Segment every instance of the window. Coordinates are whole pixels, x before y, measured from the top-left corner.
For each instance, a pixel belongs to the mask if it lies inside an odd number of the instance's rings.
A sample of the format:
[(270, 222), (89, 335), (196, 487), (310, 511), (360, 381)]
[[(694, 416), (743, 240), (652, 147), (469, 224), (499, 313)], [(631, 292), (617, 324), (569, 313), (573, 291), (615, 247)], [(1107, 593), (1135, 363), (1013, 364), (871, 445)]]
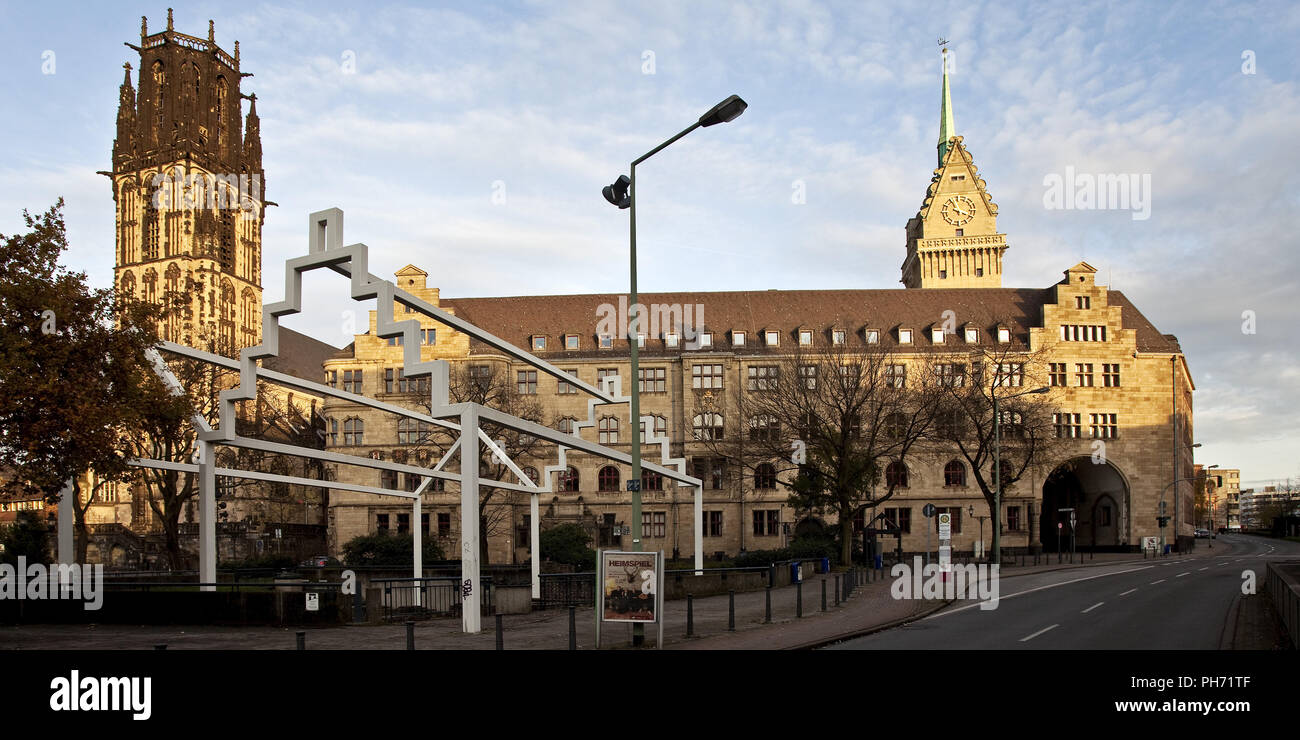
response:
[(798, 334), (799, 342), (800, 346), (808, 346), (812, 344), (812, 331), (808, 330), (800, 330)]
[[(560, 379), (557, 383), (557, 394), (577, 394), (577, 387)], [(564, 372), (576, 378), (578, 375), (578, 369), (566, 369)]]
[(1093, 380), (1093, 364), (1089, 363), (1076, 363), (1075, 366), (1076, 385), (1083, 387), (1091, 387), (1094, 385)]
[(517, 392), (522, 395), (533, 395), (537, 393), (537, 370), (521, 370), (517, 372)]
[(522, 468), (525, 477), (530, 481), (536, 484), (539, 480), (539, 476), (538, 471), (533, 467), (527, 466)]
[(673, 332), (669, 332), (664, 335), (665, 346), (669, 348), (677, 348), (679, 345), (679, 335)]
[(602, 349), (608, 349), (612, 348), (613, 337), (607, 334), (603, 334), (598, 336), (599, 347)]
[(1100, 509), (1100, 526), (1111, 526), (1111, 507), (1107, 505), (1103, 505)]
[(868, 329), (866, 332), (866, 339), (868, 344), (879, 344), (879, 330), (875, 329)]
[(816, 388), (817, 382), (817, 367), (812, 365), (801, 365), (798, 370), (802, 383), (806, 388), (811, 390)]
[(404, 335), (398, 335), (393, 337), (388, 337), (386, 341), (388, 346), (404, 346)]
[[(653, 415), (654, 425), (652, 437), (661, 437), (666, 436), (666, 418), (659, 415)], [(641, 435), (641, 442), (646, 443), (646, 426), (643, 421), (640, 426)]]
[(1021, 518), (1021, 506), (1008, 506), (1006, 512), (1006, 529), (1009, 531), (1021, 531), (1022, 527)]
[(396, 490), (398, 487), (398, 475), (396, 471), (388, 470), (380, 470), (380, 487), (392, 490)]
[(364, 423), (360, 418), (350, 418), (344, 421), (344, 444), (350, 446), (363, 445)]
[(979, 332), (977, 328), (969, 327), (965, 329), (965, 343), (972, 344), (978, 343), (979, 337)]
[(617, 467), (610, 465), (601, 468), (598, 474), (598, 491), (603, 492), (617, 492), (619, 489), (620, 475)]
[(946, 279), (947, 275), (947, 270), (945, 269), (940, 269), (939, 272), (939, 278), (942, 279)]
[(666, 537), (666, 512), (642, 512), (642, 529), (643, 537), (652, 538), (662, 538)]
[(693, 421), (693, 432), (695, 440), (723, 440), (723, 418), (721, 414), (710, 412), (695, 415)]
[(579, 335), (573, 334), (565, 334), (565, 350), (576, 350), (580, 348), (579, 339)]
[(721, 537), (723, 532), (723, 511), (706, 511), (704, 515), (705, 530), (702, 536), (709, 537)]
[(943, 386), (952, 387), (960, 387), (964, 385), (965, 371), (965, 365), (953, 363), (941, 363), (935, 366), (934, 371), (935, 375)]
[(776, 417), (770, 414), (759, 413), (751, 417), (749, 425), (749, 438), (753, 441), (778, 441), (780, 432), (780, 424)]
[(1104, 387), (1120, 387), (1120, 364), (1103, 364), (1103, 383)]
[(451, 517), (449, 513), (437, 513), (437, 533), (439, 537), (449, 537), (451, 533)]
[(841, 329), (836, 329), (832, 331), (832, 340), (834, 345), (844, 345), (846, 342), (846, 331)]
[(1076, 309), (1090, 309), (1090, 297), (1086, 296), (1076, 296)]
[(692, 386), (696, 389), (723, 388), (723, 373), (721, 364), (707, 364), (703, 365), (697, 364), (692, 367)]
[(779, 370), (779, 366), (750, 366), (748, 369), (748, 387), (750, 391), (759, 390), (775, 390), (777, 386), (777, 379)]
[(932, 344), (945, 344), (945, 331), (940, 327), (932, 327), (931, 332)]
[(425, 442), (433, 427), (430, 423), (408, 418), (402, 418), (397, 421), (397, 431), (398, 443), (404, 445), (411, 445)]
[(994, 386), (1014, 387), (1018, 387), (1022, 386), (1023, 380), (1023, 364), (1019, 363), (1000, 363), (996, 367)]
[(1055, 436), (1058, 438), (1079, 438), (1081, 435), (1081, 415), (1077, 413), (1058, 413), (1053, 415), (1053, 421), (1055, 429)]
[(333, 370), (327, 370), (325, 373), (324, 384), (330, 387), (338, 387), (338, 372)]
[[(976, 277), (982, 277), (984, 274), (984, 268), (978, 266), (975, 270)], [(962, 234), (958, 234), (959, 237)]]
[(616, 377), (620, 374), (618, 368), (598, 368), (597, 375), (597, 387), (603, 387), (603, 382), (606, 377)]
[(389, 514), (376, 514), (376, 529), (379, 534), (387, 534), (389, 530)]
[(637, 344), (638, 348), (644, 348), (646, 345), (646, 335), (642, 333), (637, 333)]
[(580, 490), (580, 475), (577, 469), (570, 465), (565, 471), (559, 474), (559, 480), (560, 490), (566, 492), (576, 492)]
[(400, 513), (396, 515), (397, 523), (397, 534), (407, 534), (410, 530), (410, 513)]
[(741, 347), (745, 345), (746, 339), (746, 332), (742, 331), (732, 331), (732, 342), (734, 347)]
[(1049, 363), (1049, 385), (1056, 387), (1063, 387), (1067, 385), (1067, 371), (1065, 363)]
[(764, 332), (765, 344), (770, 347), (774, 347), (779, 345), (779, 332), (772, 330), (768, 330)]
[(1113, 413), (1091, 413), (1090, 420), (1091, 437), (1095, 439), (1112, 439), (1117, 437), (1117, 424), (1116, 419), (1117, 415)]
[(698, 334), (698, 347), (702, 349), (712, 348), (712, 332), (702, 332)]
[(692, 457), (692, 475), (701, 480), (704, 486), (713, 490), (719, 490), (723, 488), (725, 473), (725, 458), (720, 458)]
[(533, 351), (546, 351), (546, 337), (541, 335), (533, 335), (531, 338), (531, 346)]
[(1060, 325), (1061, 341), (1106, 341), (1106, 326), (1102, 325)]
[(908, 471), (905, 465), (896, 461), (889, 463), (886, 469), (886, 481), (887, 485), (900, 488), (909, 488), (909, 478)]
[(663, 476), (659, 473), (642, 468), (642, 491), (663, 491)]
[(556, 426), (557, 430), (563, 433), (570, 434), (574, 433), (576, 419), (572, 417), (561, 417), (558, 421)]
[(904, 534), (910, 534), (911, 507), (904, 507), (900, 508), (884, 508), (885, 517), (889, 522), (895, 526)]
[(910, 344), (912, 341), (912, 329), (899, 329), (898, 334), (900, 344)]
[(638, 368), (638, 390), (642, 393), (662, 393), (666, 392), (666, 369), (661, 367), (655, 368)]
[(774, 536), (780, 534), (780, 510), (755, 510), (753, 513), (753, 534), (756, 536)]
[(384, 371), (384, 393), (393, 393), (395, 385), (394, 384), (395, 374), (393, 368), (386, 368)]
[(483, 392), (487, 390), (491, 387), (492, 369), (489, 365), (471, 365), (468, 369), (468, 375), (471, 387), (479, 392)]
[(618, 429), (619, 421), (616, 417), (606, 416), (600, 419), (598, 423), (598, 440), (600, 444), (613, 444), (618, 442)]
[(363, 370), (344, 370), (343, 391), (359, 394), (362, 393)]
[(905, 387), (906, 377), (905, 366), (900, 364), (891, 364), (886, 366), (886, 375), (887, 385), (900, 389)]
[(432, 346), (436, 345), (436, 328), (426, 328), (422, 330), (422, 340), (424, 345)]
[(999, 343), (1010, 343), (1010, 333), (1008, 327), (997, 327), (997, 339)]
[(966, 471), (964, 466), (960, 461), (953, 460), (946, 464), (944, 470), (944, 476), (945, 486), (952, 487), (966, 487)]
[(934, 519), (936, 532), (938, 531), (939, 514), (947, 513), (951, 515), (951, 534), (956, 535), (961, 533), (961, 529), (962, 507), (937, 507)]
[(329, 441), (330, 445), (338, 445), (338, 440), (339, 424), (337, 419), (330, 419), (330, 426)]
[(776, 472), (774, 466), (768, 463), (762, 463), (756, 467), (754, 475), (754, 488), (757, 490), (766, 490), (775, 489), (776, 485)]

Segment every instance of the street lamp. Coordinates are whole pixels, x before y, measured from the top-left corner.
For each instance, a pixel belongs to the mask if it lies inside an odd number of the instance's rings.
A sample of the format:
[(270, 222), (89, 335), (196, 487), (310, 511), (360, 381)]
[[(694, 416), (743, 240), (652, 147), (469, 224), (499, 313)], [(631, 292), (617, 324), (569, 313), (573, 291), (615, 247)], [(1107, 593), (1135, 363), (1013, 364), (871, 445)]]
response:
[[(628, 484), (632, 494), (631, 530), (634, 550), (640, 550), (642, 531), (641, 508), (641, 426), (639, 396), (639, 335), (641, 331), (641, 312), (638, 307), (636, 238), (636, 201), (635, 170), (636, 166), (696, 129), (733, 121), (747, 109), (747, 103), (736, 95), (731, 95), (702, 115), (696, 122), (640, 157), (631, 162), (629, 175), (620, 175), (614, 183), (604, 187), (602, 193), (607, 201), (621, 209), (630, 209), (630, 279), (628, 340), (630, 345), (630, 416), (634, 433), (631, 448), (631, 470)], [(637, 623), (633, 630), (633, 645), (641, 645), (644, 640), (644, 625)]]
[[(995, 385), (992, 390), (995, 434), (994, 455), (994, 499), (991, 513), (992, 519), (992, 564), (1000, 564), (1000, 536), (1001, 520), (1000, 516), (1001, 490), (1000, 429), (1000, 421), (999, 400)], [(1010, 399), (1032, 394), (1046, 394), (1050, 390), (1047, 386), (1007, 396)]]

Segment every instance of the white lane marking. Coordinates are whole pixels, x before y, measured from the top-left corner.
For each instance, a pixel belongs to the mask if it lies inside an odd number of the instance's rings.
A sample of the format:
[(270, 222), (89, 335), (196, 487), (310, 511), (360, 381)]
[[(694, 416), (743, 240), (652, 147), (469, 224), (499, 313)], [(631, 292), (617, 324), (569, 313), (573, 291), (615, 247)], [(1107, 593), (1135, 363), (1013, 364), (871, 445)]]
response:
[(1201, 568), (1200, 567), (1199, 571), (1203, 571), (1208, 570), (1209, 566)]
[(1155, 585), (1163, 582), (1167, 579), (1160, 579), (1158, 580), (1154, 581), (1149, 585)]
[(1179, 574), (1174, 578), (1181, 577), (1182, 577), (1189, 574), (1191, 572), (1184, 572)]
[[(1143, 566), (1135, 568), (1083, 577), (1067, 581), (1033, 588), (999, 597), (1003, 600), (1043, 590), (1104, 577), (1123, 574), (1148, 569), (1153, 566)], [(934, 614), (917, 621), (925, 621), (960, 612), (968, 609), (980, 607), (979, 602)]]
[(1018, 640), (1021, 642), (1025, 642), (1030, 640), (1059, 626), (1059, 624), (1054, 624)]
[(1122, 596), (1127, 595), (1134, 592), (1138, 590), (1137, 588), (1133, 588), (1118, 595)]
[(1103, 605), (1106, 602), (1099, 602), (1081, 611), (1080, 613), (1085, 614)]

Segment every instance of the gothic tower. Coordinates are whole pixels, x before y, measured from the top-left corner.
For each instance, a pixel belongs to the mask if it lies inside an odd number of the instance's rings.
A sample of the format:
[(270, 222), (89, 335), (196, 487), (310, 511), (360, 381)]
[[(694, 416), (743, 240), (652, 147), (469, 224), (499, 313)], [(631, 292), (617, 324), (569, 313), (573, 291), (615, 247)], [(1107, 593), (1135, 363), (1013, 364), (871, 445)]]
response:
[(956, 133), (950, 94), (946, 47), (943, 53), (943, 63), (938, 162), (920, 210), (907, 224), (907, 256), (901, 268), (903, 282), (907, 288), (978, 288), (1001, 287), (1003, 252), (1007, 249), (1005, 234), (997, 233), (996, 220), (998, 209), (986, 190), (986, 183), (979, 176), (971, 156)]
[(138, 94), (132, 86), (130, 63), (121, 86), (112, 174), (116, 212), (116, 288), (150, 302), (164, 302), (169, 295), (181, 296), (184, 309), (171, 312), (159, 328), (161, 338), (235, 357), (238, 350), (261, 342), (261, 236), (266, 203), (256, 96), (249, 96), (250, 106), (241, 130), (241, 79), (252, 75), (239, 70), (239, 43), (235, 41), (233, 57), (216, 45), (212, 20), (206, 40), (174, 31), (170, 8), (165, 31), (149, 35), (146, 18), (142, 18), (140, 45), (126, 44), (139, 52)]

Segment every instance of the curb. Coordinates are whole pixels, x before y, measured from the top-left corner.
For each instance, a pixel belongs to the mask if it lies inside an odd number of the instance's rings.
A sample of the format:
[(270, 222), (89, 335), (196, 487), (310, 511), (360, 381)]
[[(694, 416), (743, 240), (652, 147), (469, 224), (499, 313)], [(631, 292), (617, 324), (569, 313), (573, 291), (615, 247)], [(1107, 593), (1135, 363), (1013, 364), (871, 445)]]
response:
[(954, 603), (957, 600), (947, 600), (936, 603), (933, 607), (922, 612), (899, 619), (846, 633), (842, 633), (832, 637), (824, 638), (784, 648), (781, 650), (812, 650), (832, 644), (869, 635), (923, 619)]

